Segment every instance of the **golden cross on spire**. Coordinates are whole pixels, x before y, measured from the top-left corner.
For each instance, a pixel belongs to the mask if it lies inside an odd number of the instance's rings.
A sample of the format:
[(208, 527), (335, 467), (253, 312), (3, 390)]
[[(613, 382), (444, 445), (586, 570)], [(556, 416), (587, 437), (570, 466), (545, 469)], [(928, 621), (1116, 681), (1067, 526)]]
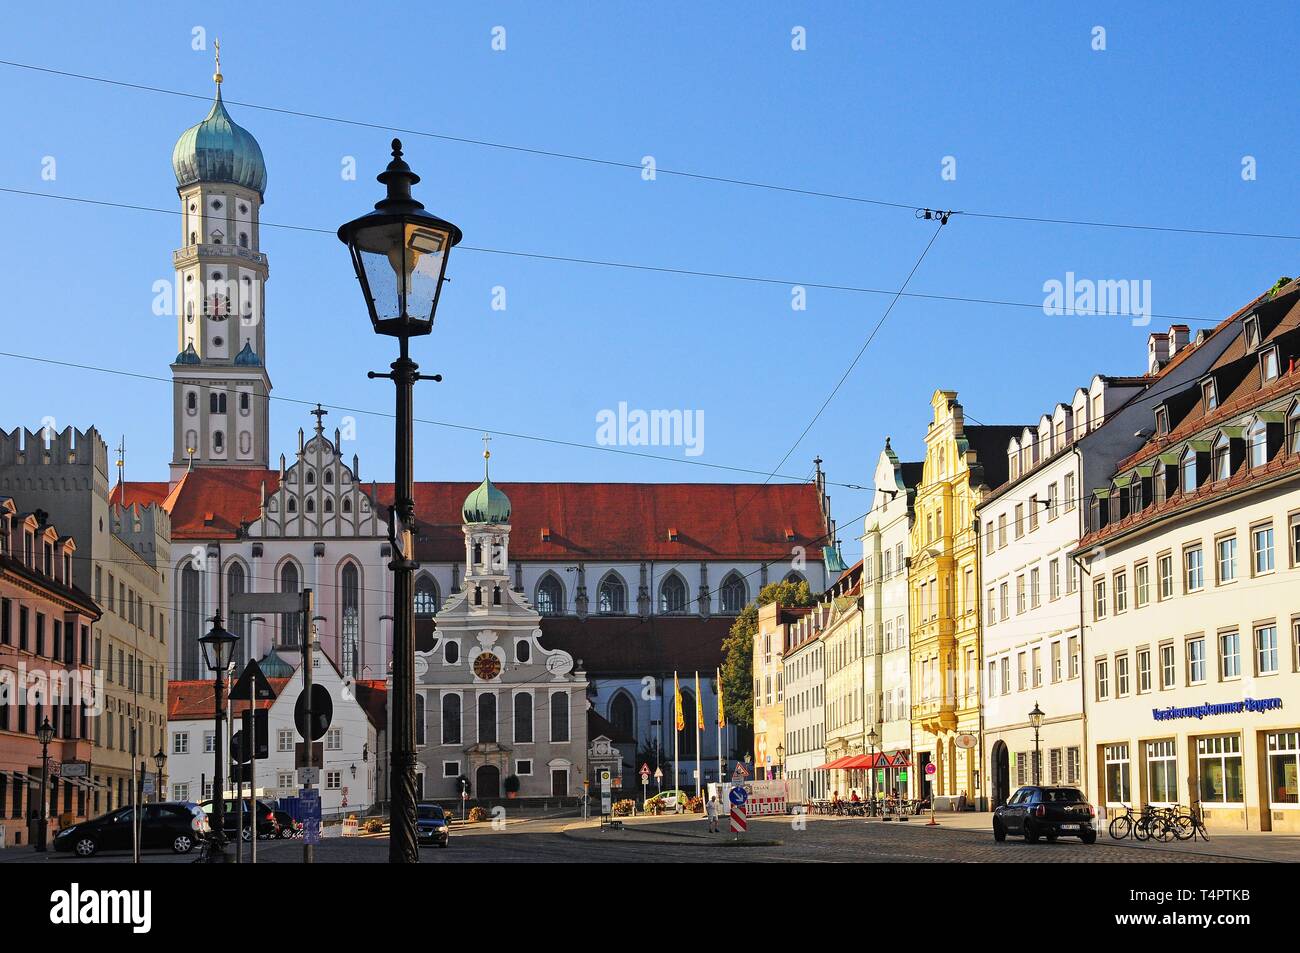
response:
[(220, 57), (220, 41), (219, 38), (215, 40), (215, 72), (213, 78), (215, 83), (219, 86), (223, 81), (223, 77), (221, 72)]

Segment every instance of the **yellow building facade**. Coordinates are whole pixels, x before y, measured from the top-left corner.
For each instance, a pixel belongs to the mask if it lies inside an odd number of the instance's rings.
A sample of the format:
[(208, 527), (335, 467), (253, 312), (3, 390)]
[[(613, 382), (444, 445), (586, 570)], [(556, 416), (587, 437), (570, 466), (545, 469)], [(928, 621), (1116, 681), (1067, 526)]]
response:
[(1024, 426), (967, 426), (955, 391), (937, 390), (932, 397), (933, 419), (927, 430), (923, 472), (916, 494), (908, 583), (912, 636), (911, 651), (912, 713), (916, 794), (941, 798), (966, 797), (968, 804), (984, 805), (987, 783), (980, 761), (980, 586), (978, 560), (979, 535), (974, 511), (989, 489), (1005, 480), (1007, 442)]

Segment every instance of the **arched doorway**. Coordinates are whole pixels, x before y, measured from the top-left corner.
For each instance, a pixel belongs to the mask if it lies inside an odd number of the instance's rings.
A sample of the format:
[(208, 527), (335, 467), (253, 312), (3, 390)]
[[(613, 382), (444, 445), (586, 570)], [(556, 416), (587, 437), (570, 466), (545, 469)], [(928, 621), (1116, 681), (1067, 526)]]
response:
[(500, 797), (500, 771), (497, 766), (490, 764), (484, 764), (477, 769), (475, 777), (476, 798), (481, 799), (495, 799)]
[(993, 778), (993, 803), (995, 807), (1003, 805), (1009, 800), (1010, 792), (1009, 755), (1006, 744), (999, 740), (993, 747), (991, 755)]

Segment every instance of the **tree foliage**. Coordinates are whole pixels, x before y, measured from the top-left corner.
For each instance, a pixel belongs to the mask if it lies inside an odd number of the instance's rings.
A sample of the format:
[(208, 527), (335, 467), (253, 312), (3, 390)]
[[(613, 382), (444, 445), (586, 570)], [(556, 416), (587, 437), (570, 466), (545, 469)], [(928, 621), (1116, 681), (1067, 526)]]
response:
[(807, 606), (813, 604), (814, 599), (807, 582), (782, 581), (768, 584), (761, 589), (756, 600), (747, 605), (737, 617), (723, 643), (724, 661), (722, 672), (725, 706), (728, 723), (751, 728), (753, 720), (753, 674), (752, 663), (753, 639), (758, 630), (759, 607), (775, 602), (791, 606)]

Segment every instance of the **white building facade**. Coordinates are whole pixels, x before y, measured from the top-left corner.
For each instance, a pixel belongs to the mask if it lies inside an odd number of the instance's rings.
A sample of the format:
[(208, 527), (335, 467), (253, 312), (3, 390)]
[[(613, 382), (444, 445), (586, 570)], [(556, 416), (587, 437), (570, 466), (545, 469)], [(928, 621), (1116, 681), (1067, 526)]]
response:
[(827, 772), (818, 769), (824, 762), (824, 696), (825, 692), (824, 661), (825, 648), (811, 614), (804, 616), (786, 629), (787, 644), (783, 656), (785, 741), (782, 753), (784, 775), (801, 783), (805, 798), (823, 799), (829, 796)]

